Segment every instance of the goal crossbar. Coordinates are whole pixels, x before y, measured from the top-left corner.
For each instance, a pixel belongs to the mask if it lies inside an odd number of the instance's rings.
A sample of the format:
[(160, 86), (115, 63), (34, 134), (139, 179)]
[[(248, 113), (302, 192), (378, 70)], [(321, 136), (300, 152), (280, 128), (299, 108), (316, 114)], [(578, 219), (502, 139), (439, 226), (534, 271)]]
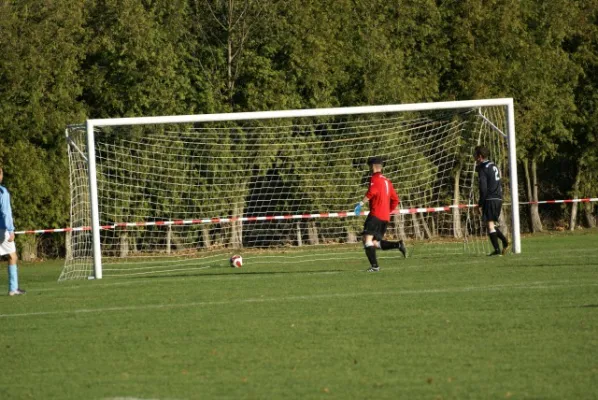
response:
[(347, 115), (425, 111), (457, 109), (466, 109), (493, 106), (513, 106), (513, 98), (501, 98), (497, 99), (470, 100), (427, 103), (418, 103), (390, 105), (325, 108), (251, 112), (225, 113), (170, 116), (140, 117), (133, 117), (106, 119), (94, 119), (88, 120), (88, 126), (100, 127), (134, 125), (142, 125), (184, 123), (207, 122), (236, 121), (264, 119), (275, 119)]

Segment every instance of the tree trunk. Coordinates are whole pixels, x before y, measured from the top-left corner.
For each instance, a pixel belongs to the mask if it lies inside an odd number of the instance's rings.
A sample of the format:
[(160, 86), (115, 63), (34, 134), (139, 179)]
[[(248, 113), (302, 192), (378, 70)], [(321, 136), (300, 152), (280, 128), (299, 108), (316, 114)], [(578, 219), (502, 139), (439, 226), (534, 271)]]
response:
[(38, 255), (37, 246), (37, 240), (36, 236), (32, 235), (27, 235), (29, 236), (25, 236), (21, 242), (22, 244), (22, 248), (21, 259), (24, 261), (32, 261), (36, 260)]
[(345, 229), (346, 233), (346, 242), (349, 243), (356, 243), (357, 241), (357, 236), (355, 232), (352, 228), (347, 226)]
[(119, 256), (122, 258), (126, 258), (128, 256), (129, 252), (129, 247), (128, 232), (126, 231), (121, 231), (120, 235), (120, 252)]
[(232, 108), (233, 100), (234, 82), (232, 72), (232, 65), (233, 61), (232, 52), (232, 40), (230, 36), (230, 31), (229, 33), (229, 37), (227, 45), (227, 87), (229, 104), (230, 104)]
[(414, 214), (411, 214), (414, 232), (414, 235), (416, 239), (422, 239), (425, 237), (424, 236), (421, 232), (419, 224), (419, 220), (417, 217), (417, 213), (412, 213)]
[(536, 158), (532, 158), (531, 163), (532, 190), (532, 193), (535, 204), (533, 204), (531, 210), (532, 222), (533, 232), (542, 232), (543, 228), (541, 220), (539, 213), (538, 196), (537, 168)]
[[(526, 181), (528, 200), (530, 202), (537, 202), (537, 186), (536, 163), (535, 159), (531, 159), (531, 172), (530, 167), (526, 159), (523, 163)], [(530, 204), (530, 227), (532, 233), (542, 231), (542, 225), (538, 209), (538, 203), (534, 204)]]
[(234, 81), (233, 76), (233, 41), (234, 21), (233, 12), (234, 2), (233, 0), (229, 0), (228, 8), (227, 29), (227, 92), (229, 103), (232, 108), (233, 102)]
[(397, 236), (399, 240), (404, 240), (406, 239), (405, 226), (405, 218), (403, 214), (398, 213), (393, 216), (394, 219), (397, 232)]
[(576, 227), (577, 218), (578, 212), (578, 203), (574, 202), (575, 203), (572, 203), (570, 219), (569, 224), (569, 229), (570, 231), (574, 231)]
[(66, 232), (65, 241), (65, 259), (69, 261), (73, 259), (72, 242), (72, 231), (68, 231)]
[(173, 250), (186, 250), (192, 247), (189, 240), (188, 236), (183, 232), (177, 229), (171, 231), (170, 240), (171, 241), (170, 248)]
[(302, 237), (301, 226), (301, 222), (297, 221), (299, 222), (296, 222), (296, 230), (297, 240), (296, 242), (298, 247), (301, 247), (302, 245)]
[(459, 186), (461, 170), (459, 167), (456, 172), (454, 179), (454, 192), (453, 205), (454, 207), (452, 211), (453, 217), (453, 234), (454, 238), (462, 238), (463, 235), (462, 230), (460, 213), (460, 209), (458, 208), (460, 201), (460, 188)]
[[(574, 183), (572, 189), (572, 198), (576, 200), (579, 196), (579, 187), (581, 175), (581, 169), (578, 161), (576, 171)], [(570, 217), (569, 230), (574, 231), (576, 227), (578, 211), (578, 202), (572, 203), (571, 213)]]
[(420, 219), (421, 217), (421, 223), (424, 230), (426, 236), (430, 239), (433, 237), (433, 234), (426, 220), (426, 218), (424, 214), (420, 214), (419, 217)]
[(315, 245), (319, 244), (318, 230), (316, 225), (316, 221), (312, 220), (311, 220), (307, 222), (308, 229), (308, 240), (311, 245)]
[(503, 211), (499, 217), (499, 221), (498, 221), (500, 229), (505, 236), (506, 236), (508, 240), (510, 237), (510, 233), (511, 231), (507, 223), (507, 219), (508, 219), (504, 212)]
[(201, 226), (202, 237), (203, 247), (207, 249), (211, 247), (210, 227), (206, 224), (205, 224)]
[(172, 226), (170, 225), (169, 224), (167, 228), (166, 247), (166, 253), (169, 254), (171, 253), (172, 249)]
[[(525, 181), (526, 185), (525, 185), (528, 203), (532, 201), (531, 181), (530, 180), (529, 166), (526, 159), (523, 162)], [(533, 232), (531, 217), (531, 204), (529, 205), (530, 213), (530, 230)]]
[(593, 203), (589, 202), (588, 203), (584, 203), (584, 212), (586, 220), (586, 223), (589, 228), (595, 228), (596, 226), (596, 218), (593, 214), (593, 207), (594, 209)]
[(243, 248), (243, 223), (241, 219), (243, 215), (244, 209), (243, 203), (238, 203), (233, 204), (233, 217), (237, 217), (237, 219), (231, 222), (231, 244), (233, 248), (238, 249)]

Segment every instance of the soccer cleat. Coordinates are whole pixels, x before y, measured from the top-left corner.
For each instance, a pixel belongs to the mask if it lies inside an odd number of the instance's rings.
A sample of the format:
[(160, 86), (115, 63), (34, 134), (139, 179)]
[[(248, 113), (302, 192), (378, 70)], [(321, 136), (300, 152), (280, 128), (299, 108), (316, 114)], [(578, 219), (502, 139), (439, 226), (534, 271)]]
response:
[(487, 255), (489, 256), (502, 256), (502, 252), (500, 250), (496, 250), (491, 253)]
[(506, 255), (508, 250), (509, 245), (508, 241), (506, 244), (503, 244), (503, 248), (501, 253), (502, 255)]
[(15, 291), (11, 291), (7, 294), (10, 296), (13, 296), (26, 294), (26, 291), (19, 288), (18, 287)]
[(398, 245), (398, 249), (403, 255), (405, 259), (407, 257), (406, 250), (405, 246), (403, 241), (401, 240)]
[(378, 267), (370, 267), (370, 268), (365, 271), (368, 272), (379, 272), (380, 270), (380, 268)]

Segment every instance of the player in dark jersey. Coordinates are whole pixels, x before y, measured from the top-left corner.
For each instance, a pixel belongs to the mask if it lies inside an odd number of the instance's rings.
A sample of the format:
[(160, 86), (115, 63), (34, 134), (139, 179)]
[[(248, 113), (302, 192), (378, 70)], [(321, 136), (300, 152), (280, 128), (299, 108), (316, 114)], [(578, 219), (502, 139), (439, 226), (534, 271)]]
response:
[(377, 157), (368, 158), (368, 164), (372, 173), (369, 184), (369, 188), (362, 201), (357, 204), (354, 211), (356, 216), (360, 215), (362, 206), (369, 201), (370, 212), (365, 221), (362, 235), (366, 255), (371, 265), (367, 272), (377, 272), (380, 270), (376, 256), (376, 247), (383, 250), (398, 249), (406, 258), (406, 250), (403, 241), (394, 242), (383, 240), (390, 218), (390, 214), (397, 206), (399, 202), (398, 196), (390, 180), (382, 175), (383, 162), (381, 158)]
[[(474, 149), (474, 157), (477, 164), (476, 170), (478, 174), (479, 184), (479, 201), (478, 205), (484, 221), (488, 224), (488, 234), (494, 250), (489, 256), (498, 256), (506, 254), (509, 244), (507, 239), (497, 226), (501, 212), (502, 204), (502, 194), (501, 175), (498, 168), (489, 158), (490, 152), (486, 147), (478, 146)], [(502, 251), (500, 250), (498, 239), (502, 241), (503, 246)]]

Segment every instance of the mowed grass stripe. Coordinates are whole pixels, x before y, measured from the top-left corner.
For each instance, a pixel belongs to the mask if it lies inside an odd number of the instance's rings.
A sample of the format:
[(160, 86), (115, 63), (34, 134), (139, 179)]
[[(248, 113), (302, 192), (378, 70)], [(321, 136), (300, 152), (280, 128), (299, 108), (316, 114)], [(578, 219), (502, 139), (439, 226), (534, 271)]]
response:
[(183, 308), (226, 305), (249, 303), (306, 301), (339, 298), (346, 298), (370, 296), (394, 296), (417, 295), (469, 292), (502, 291), (528, 289), (541, 289), (545, 290), (566, 288), (598, 286), (598, 282), (592, 283), (575, 283), (567, 281), (556, 282), (552, 281), (535, 282), (493, 285), (475, 287), (471, 286), (455, 288), (442, 288), (415, 290), (401, 290), (374, 292), (333, 293), (293, 296), (286, 296), (266, 298), (252, 298), (217, 301), (206, 301), (187, 303), (168, 303), (133, 306), (112, 307), (91, 309), (82, 309), (55, 311), (46, 311), (26, 313), (0, 314), (0, 318), (28, 317), (71, 314), (101, 313), (112, 312), (121, 312)]
[(226, 260), (213, 268), (186, 274), (122, 278), (112, 277), (97, 281), (55, 282), (61, 268), (60, 261), (21, 265), (21, 282), (30, 293), (16, 298), (0, 296), (0, 342), (6, 366), (0, 380), (0, 399), (56, 399), (65, 400), (122, 398), (143, 399), (461, 399), (497, 398), (520, 399), (595, 399), (598, 376), (598, 252), (598, 231), (524, 237), (522, 255), (495, 258), (465, 255), (382, 260), (382, 273), (365, 273), (367, 261), (362, 251), (355, 251), (353, 260), (332, 259), (323, 263), (263, 266), (249, 261), (239, 270), (227, 267)]

